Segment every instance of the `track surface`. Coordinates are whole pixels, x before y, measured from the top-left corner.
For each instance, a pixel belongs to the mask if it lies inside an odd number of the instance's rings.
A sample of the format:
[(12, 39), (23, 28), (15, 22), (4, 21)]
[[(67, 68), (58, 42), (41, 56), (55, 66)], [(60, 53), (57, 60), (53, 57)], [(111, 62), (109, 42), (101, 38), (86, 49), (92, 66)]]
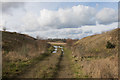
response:
[(72, 78), (73, 75), (71, 69), (70, 62), (65, 52), (64, 55), (61, 50), (62, 49), (58, 49), (57, 53), (50, 53), (52, 54), (38, 63), (34, 65), (30, 68), (25, 71), (25, 73), (20, 75), (19, 78)]

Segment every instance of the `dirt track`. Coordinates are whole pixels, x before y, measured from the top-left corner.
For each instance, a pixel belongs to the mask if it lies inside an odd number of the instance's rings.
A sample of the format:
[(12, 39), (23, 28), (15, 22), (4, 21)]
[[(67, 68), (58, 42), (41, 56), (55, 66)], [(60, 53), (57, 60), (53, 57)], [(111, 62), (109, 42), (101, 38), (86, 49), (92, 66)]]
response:
[(58, 72), (58, 75), (55, 77), (60, 78), (73, 78), (73, 75), (71, 70), (72, 68), (70, 64), (69, 60), (66, 55), (63, 55), (63, 56), (60, 63), (60, 68)]
[(72, 78), (72, 73), (70, 63), (68, 58), (66, 54), (65, 56), (66, 53), (62, 54), (60, 49), (58, 49), (57, 53), (50, 53), (52, 54), (38, 63), (34, 65), (29, 69), (26, 70), (24, 74), (20, 75), (19, 78)]

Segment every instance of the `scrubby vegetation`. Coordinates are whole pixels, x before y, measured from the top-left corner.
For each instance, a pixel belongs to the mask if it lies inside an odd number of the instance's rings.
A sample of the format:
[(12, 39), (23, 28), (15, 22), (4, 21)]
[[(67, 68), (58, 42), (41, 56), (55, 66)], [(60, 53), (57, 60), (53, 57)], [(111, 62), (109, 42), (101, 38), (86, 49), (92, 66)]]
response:
[(78, 72), (75, 72), (76, 76), (76, 77), (80, 78), (84, 77), (93, 78), (118, 78), (118, 33), (120, 29), (114, 29), (116, 30), (109, 31), (105, 33), (93, 35), (94, 36), (89, 36), (82, 39), (76, 42), (72, 45), (72, 55), (73, 61), (76, 63), (73, 65), (76, 65), (76, 71)]
[[(23, 73), (28, 67), (31, 71), (26, 71), (26, 74), (21, 75), (20, 77), (34, 78), (36, 77), (49, 78), (53, 77), (68, 78), (94, 78), (118, 78), (118, 32), (120, 29), (116, 29), (111, 31), (100, 34), (92, 35), (94, 36), (89, 36), (79, 40), (75, 39), (40, 39), (36, 39), (24, 34), (20, 34), (15, 32), (11, 32), (3, 31), (2, 34), (2, 40), (2, 44), (3, 68), (3, 78), (10, 77), (15, 77)], [(52, 46), (58, 46), (62, 46), (64, 51), (65, 52), (61, 51), (61, 48), (57, 48), (57, 52), (53, 54), (51, 54), (55, 48)], [(30, 67), (33, 66), (34, 64), (34, 67)], [(28, 74), (31, 73), (33, 74)]]
[(78, 41), (78, 39), (68, 39), (70, 38), (66, 39), (56, 39), (58, 38), (54, 39), (49, 38), (49, 39), (46, 40), (49, 42), (62, 42), (66, 43), (70, 41), (70, 40), (74, 41)]
[(107, 40), (106, 48), (112, 49), (110, 48), (115, 48), (115, 45), (111, 43), (108, 41)]
[(41, 59), (45, 57), (47, 57), (47, 56), (50, 52), (54, 50), (54, 48), (49, 44), (48, 44), (46, 40), (38, 40), (29, 36), (24, 34), (20, 34), (15, 32), (11, 32), (3, 31), (2, 34), (2, 53), (3, 59), (2, 57), (3, 61), (3, 78), (6, 77), (10, 77), (15, 76), (15, 75), (20, 73), (26, 68), (37, 61), (40, 58)]
[(71, 49), (73, 44), (77, 41), (79, 40), (76, 39), (66, 39), (66, 44), (67, 42), (66, 48), (67, 46), (70, 50)]
[(49, 42), (66, 42), (66, 39), (56, 39), (58, 38), (54, 39), (50, 38), (46, 40)]

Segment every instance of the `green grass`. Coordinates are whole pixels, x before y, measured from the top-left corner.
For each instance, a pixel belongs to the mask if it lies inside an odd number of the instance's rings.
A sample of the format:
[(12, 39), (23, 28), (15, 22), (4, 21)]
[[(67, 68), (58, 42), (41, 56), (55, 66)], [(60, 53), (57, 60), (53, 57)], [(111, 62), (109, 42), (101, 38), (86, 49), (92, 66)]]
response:
[[(73, 75), (74, 78), (89, 78), (89, 76), (84, 74), (84, 71), (83, 71), (80, 63), (76, 63), (74, 60), (76, 59), (72, 58), (72, 51), (70, 49), (66, 48), (64, 48), (65, 55), (64, 53), (64, 55), (68, 57), (71, 64)], [(93, 58), (88, 58), (88, 60), (91, 59)]]
[(52, 46), (49, 48), (48, 49), (48, 53), (52, 53), (53, 52), (55, 48)]
[(3, 78), (9, 78), (7, 77), (17, 76), (15, 75), (19, 74), (26, 69), (39, 61), (44, 59), (44, 58), (48, 57), (48, 54), (43, 54), (45, 55), (42, 55), (38, 57), (31, 60), (24, 61), (14, 62), (10, 62), (6, 64), (6, 68), (3, 68)]
[(17, 62), (12, 62), (6, 63), (6, 67), (4, 68), (3, 69), (3, 78), (5, 78), (10, 77), (16, 74), (20, 74), (18, 73), (23, 72), (21, 71), (25, 69), (25, 67), (29, 66), (31, 62), (29, 61), (19, 61)]
[(3, 67), (3, 74), (2, 72), (3, 75), (2, 76), (3, 78), (7, 78), (15, 76), (17, 76), (17, 75), (22, 73), (23, 71), (24, 73), (24, 70), (32, 66), (38, 62), (41, 61), (47, 57), (51, 55), (49, 54), (54, 50), (52, 46), (49, 48), (48, 47), (47, 53), (41, 54), (41, 55), (37, 57), (26, 61), (22, 61), (21, 59), (21, 61), (11, 62), (7, 62), (5, 63), (5, 67)]

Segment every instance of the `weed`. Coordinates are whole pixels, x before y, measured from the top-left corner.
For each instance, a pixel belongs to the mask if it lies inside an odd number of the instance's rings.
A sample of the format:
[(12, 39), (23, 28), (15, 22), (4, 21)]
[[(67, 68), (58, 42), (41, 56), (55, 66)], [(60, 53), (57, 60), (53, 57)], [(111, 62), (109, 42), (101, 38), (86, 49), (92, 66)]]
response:
[(106, 48), (110, 49), (115, 48), (115, 45), (108, 41), (107, 40)]

